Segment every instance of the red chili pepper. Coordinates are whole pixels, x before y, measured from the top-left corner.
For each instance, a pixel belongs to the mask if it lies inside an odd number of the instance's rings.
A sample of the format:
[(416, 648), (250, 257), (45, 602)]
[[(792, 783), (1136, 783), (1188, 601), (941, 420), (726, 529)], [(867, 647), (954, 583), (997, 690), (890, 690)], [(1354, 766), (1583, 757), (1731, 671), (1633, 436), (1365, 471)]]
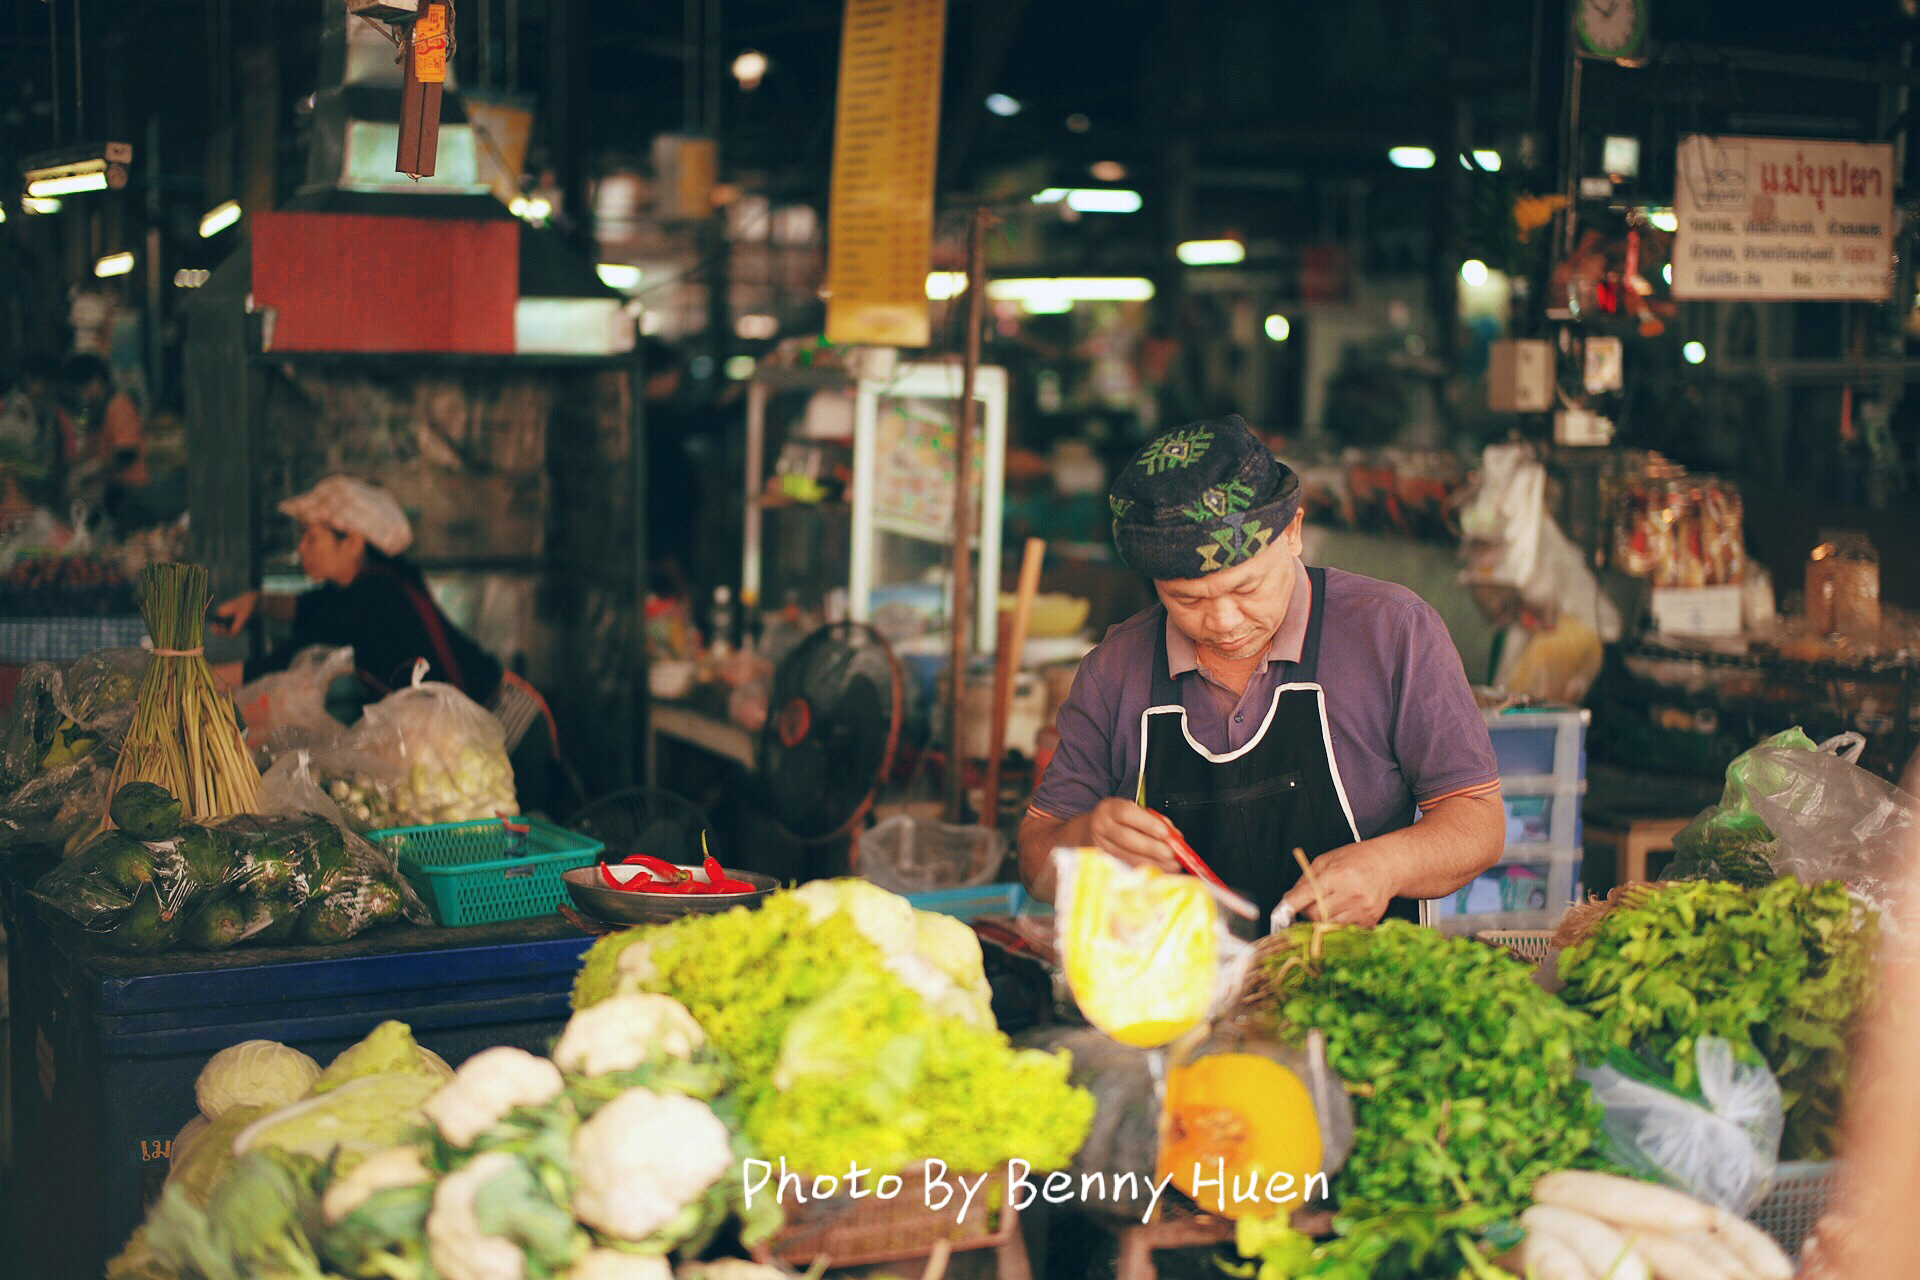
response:
[(690, 872), (684, 868), (657, 857), (643, 854), (635, 854), (622, 859), (622, 865), (638, 865), (650, 872), (656, 880), (677, 881), (690, 877)]
[(748, 882), (730, 877), (716, 859), (709, 855), (703, 861), (703, 869), (708, 881), (703, 890), (695, 890), (715, 894), (755, 892), (757, 887)]
[[(673, 868), (678, 874), (675, 878), (660, 880), (652, 878), (652, 869), (641, 864), (647, 875), (636, 875), (624, 882), (613, 876), (607, 863), (599, 863), (601, 878), (608, 887), (625, 892), (672, 894), (684, 894), (696, 891), (696, 885), (690, 874), (683, 869)], [(635, 859), (626, 859), (622, 865), (633, 863)]]

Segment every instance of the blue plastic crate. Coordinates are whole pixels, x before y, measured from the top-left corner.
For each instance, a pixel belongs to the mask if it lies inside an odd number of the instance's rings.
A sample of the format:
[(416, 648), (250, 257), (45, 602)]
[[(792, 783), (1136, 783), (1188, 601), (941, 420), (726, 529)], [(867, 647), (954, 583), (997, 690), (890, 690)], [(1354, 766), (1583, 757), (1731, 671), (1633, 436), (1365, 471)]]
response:
[(1052, 914), (1052, 906), (1031, 897), (1020, 883), (996, 883), (987, 885), (932, 891), (907, 895), (907, 899), (916, 909), (951, 915), (963, 920), (987, 917)]

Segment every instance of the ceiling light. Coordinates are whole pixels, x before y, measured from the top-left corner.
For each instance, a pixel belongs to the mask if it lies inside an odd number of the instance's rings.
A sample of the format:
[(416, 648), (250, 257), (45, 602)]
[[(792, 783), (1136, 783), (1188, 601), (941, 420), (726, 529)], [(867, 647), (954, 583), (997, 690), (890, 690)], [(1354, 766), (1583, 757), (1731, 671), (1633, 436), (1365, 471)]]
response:
[(779, 322), (774, 316), (765, 314), (748, 314), (737, 317), (734, 328), (736, 336), (743, 340), (764, 340), (773, 338), (779, 331)]
[(132, 146), (126, 143), (108, 142), (42, 154), (28, 159), (22, 166), (26, 194), (40, 198), (123, 187), (127, 180), (127, 166), (132, 160)]
[(1264, 330), (1268, 338), (1275, 343), (1283, 343), (1289, 339), (1291, 332), (1291, 325), (1289, 320), (1286, 316), (1279, 314), (1273, 314), (1266, 317), (1264, 324)]
[(175, 287), (191, 289), (201, 287), (206, 284), (211, 275), (207, 269), (189, 269), (183, 268), (175, 272), (173, 283)]
[(1043, 190), (1032, 197), (1032, 203), (1039, 204), (1049, 204), (1062, 202), (1070, 193), (1070, 188), (1052, 187)]
[(121, 252), (100, 258), (95, 264), (94, 273), (98, 278), (108, 278), (130, 273), (135, 263), (134, 253), (128, 252)]
[(1142, 277), (1048, 277), (1044, 278), (1010, 278), (990, 281), (987, 286), (988, 297), (1000, 301), (1020, 301), (1063, 298), (1072, 301), (1143, 301), (1151, 299), (1155, 292), (1152, 282)]
[(1435, 163), (1435, 153), (1429, 148), (1421, 146), (1398, 146), (1389, 149), (1388, 159), (1394, 166), (1405, 169), (1431, 169)]
[(1702, 342), (1696, 341), (1689, 341), (1683, 346), (1682, 353), (1684, 358), (1689, 364), (1698, 365), (1703, 363), (1706, 358), (1706, 350)]
[(732, 63), (732, 73), (743, 90), (751, 91), (758, 86), (769, 68), (769, 61), (764, 54), (756, 50), (749, 49), (740, 53)]
[(1176, 247), (1176, 256), (1180, 262), (1189, 266), (1218, 265), (1229, 265), (1243, 262), (1246, 256), (1244, 244), (1232, 239), (1186, 241)]
[(30, 214), (51, 214), (59, 212), (61, 205), (61, 201), (53, 198), (42, 198), (27, 196), (22, 199), (23, 211)]
[(1623, 178), (1637, 177), (1640, 165), (1641, 145), (1638, 137), (1627, 135), (1608, 135), (1604, 138), (1602, 152), (1602, 166), (1608, 174)]
[(1673, 269), (1671, 263), (1663, 264), (1662, 271), (1662, 275), (1665, 283), (1671, 286), (1673, 277)]
[(104, 166), (97, 169), (38, 179), (30, 182), (27, 187), (28, 194), (37, 197), (52, 197), (108, 189), (108, 179)]
[(1096, 162), (1089, 167), (1090, 175), (1100, 182), (1117, 183), (1127, 178), (1127, 171), (1124, 165), (1116, 161), (1107, 160)]
[(596, 272), (601, 281), (610, 288), (620, 291), (631, 290), (640, 284), (643, 275), (641, 267), (628, 264), (612, 263), (601, 263), (596, 266)]
[(1037, 296), (1024, 299), (1020, 302), (1023, 310), (1032, 315), (1043, 315), (1064, 314), (1073, 310), (1074, 299), (1061, 296)]
[(242, 215), (242, 208), (236, 201), (227, 200), (206, 213), (201, 219), (199, 225), (199, 233), (202, 238), (209, 238), (238, 222)]
[(1109, 213), (1124, 214), (1137, 212), (1141, 208), (1142, 200), (1138, 192), (1120, 188), (1083, 188), (1070, 191), (1066, 199), (1067, 206), (1074, 211), (1084, 213)]
[(1649, 209), (1646, 214), (1648, 223), (1660, 231), (1671, 233), (1676, 232), (1678, 224), (1675, 212), (1670, 208)]
[(967, 273), (956, 271), (934, 271), (927, 275), (925, 289), (927, 299), (941, 301), (950, 300), (964, 293), (967, 287)]
[(1502, 167), (1502, 157), (1499, 151), (1490, 149), (1475, 149), (1472, 154), (1475, 162), (1480, 169), (1489, 172), (1499, 172)]
[(1075, 133), (1083, 134), (1089, 131), (1091, 127), (1091, 119), (1083, 113), (1075, 113), (1068, 116), (1065, 123), (1068, 130)]
[(1486, 264), (1479, 259), (1471, 259), (1462, 264), (1459, 274), (1464, 284), (1474, 289), (1486, 284), (1489, 274)]
[(1003, 93), (993, 93), (985, 99), (985, 107), (995, 115), (1005, 118), (1019, 114), (1023, 108), (1019, 101)]
[(731, 381), (748, 381), (753, 377), (756, 367), (755, 357), (744, 355), (736, 355), (728, 359), (723, 367), (724, 376)]

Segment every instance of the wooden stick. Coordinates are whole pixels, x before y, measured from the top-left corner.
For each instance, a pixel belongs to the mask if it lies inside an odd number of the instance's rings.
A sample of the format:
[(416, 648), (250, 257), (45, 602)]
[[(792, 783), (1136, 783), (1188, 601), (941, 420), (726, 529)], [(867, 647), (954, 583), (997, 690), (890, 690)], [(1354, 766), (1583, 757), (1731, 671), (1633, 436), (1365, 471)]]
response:
[(968, 232), (968, 287), (963, 309), (967, 328), (961, 394), (954, 434), (955, 489), (951, 559), (953, 594), (951, 618), (949, 727), (950, 743), (947, 814), (948, 822), (962, 823), (965, 809), (964, 702), (973, 615), (972, 557), (974, 552), (972, 440), (976, 418), (975, 385), (981, 354), (981, 330), (986, 279), (985, 256), (986, 208), (977, 208), (970, 217)]
[(1011, 618), (1002, 615), (999, 648), (996, 659), (991, 726), (981, 824), (991, 829), (997, 826), (1001, 764), (1004, 755), (1010, 708), (1044, 556), (1045, 542), (1038, 538), (1027, 538)]

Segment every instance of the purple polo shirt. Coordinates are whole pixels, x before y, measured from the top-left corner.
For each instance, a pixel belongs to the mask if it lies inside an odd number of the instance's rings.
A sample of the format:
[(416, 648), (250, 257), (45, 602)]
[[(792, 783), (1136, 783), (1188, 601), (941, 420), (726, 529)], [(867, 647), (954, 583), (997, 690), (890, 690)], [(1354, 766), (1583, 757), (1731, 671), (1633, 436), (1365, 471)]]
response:
[[(1438, 612), (1405, 587), (1329, 568), (1319, 651), (1318, 683), (1324, 688), (1335, 761), (1362, 840), (1411, 824), (1417, 810), (1461, 794), (1490, 794), (1499, 787), (1494, 752), (1456, 650)], [(1216, 754), (1239, 749), (1258, 731), (1277, 686), (1288, 682), (1304, 645), (1311, 594), (1309, 578), (1296, 558), (1294, 595), (1264, 663), (1238, 697), (1196, 664), (1197, 650), (1156, 605), (1115, 626), (1083, 662), (1055, 721), (1060, 743), (1033, 797), (1033, 811), (1062, 819), (1090, 811), (1102, 798), (1137, 794), (1142, 713), (1149, 707), (1157, 627), (1165, 627), (1169, 672), (1177, 683), (1194, 739)]]

